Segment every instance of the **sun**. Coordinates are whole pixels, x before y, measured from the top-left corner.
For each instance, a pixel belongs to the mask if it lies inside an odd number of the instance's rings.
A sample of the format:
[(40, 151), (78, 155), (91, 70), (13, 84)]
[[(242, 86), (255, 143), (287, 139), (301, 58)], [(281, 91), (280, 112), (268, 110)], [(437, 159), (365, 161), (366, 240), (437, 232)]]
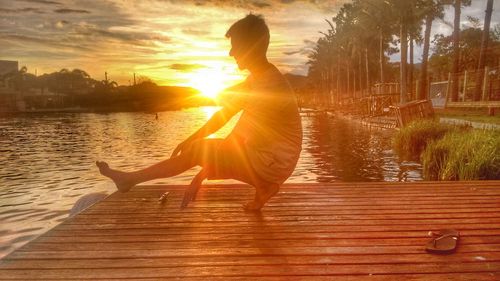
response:
[(208, 69), (202, 69), (194, 72), (190, 73), (189, 78), (189, 84), (194, 88), (200, 91), (200, 93), (204, 96), (212, 99), (216, 99), (218, 94), (226, 87), (226, 83), (223, 72), (222, 74), (214, 70)]
[(230, 71), (226, 68), (218, 65), (212, 67), (208, 67), (195, 70), (187, 74), (188, 85), (200, 91), (200, 94), (206, 97), (213, 99), (217, 99), (218, 94), (228, 87), (235, 84), (236, 82), (241, 81), (241, 76)]

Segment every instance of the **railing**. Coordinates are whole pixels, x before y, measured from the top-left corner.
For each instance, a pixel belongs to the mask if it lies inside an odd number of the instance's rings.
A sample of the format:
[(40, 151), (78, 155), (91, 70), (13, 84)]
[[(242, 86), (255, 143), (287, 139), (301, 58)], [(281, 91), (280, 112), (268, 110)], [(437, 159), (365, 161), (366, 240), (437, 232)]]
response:
[[(483, 78), (479, 85), (477, 79), (478, 71), (468, 71), (458, 74), (458, 95), (456, 101), (452, 101), (451, 87), (452, 79), (452, 74), (449, 75), (449, 79), (445, 81), (435, 82), (431, 83), (429, 89), (429, 97), (432, 101), (433, 106), (437, 108), (453, 107), (470, 108), (487, 108), (490, 110), (490, 114), (494, 114), (494, 108), (500, 108), (500, 68), (493, 68), (485, 67)], [(475, 96), (478, 92), (479, 96)]]
[(390, 94), (399, 94), (400, 92), (400, 87), (399, 83), (378, 83), (376, 84), (375, 84), (372, 92), (377, 95)]

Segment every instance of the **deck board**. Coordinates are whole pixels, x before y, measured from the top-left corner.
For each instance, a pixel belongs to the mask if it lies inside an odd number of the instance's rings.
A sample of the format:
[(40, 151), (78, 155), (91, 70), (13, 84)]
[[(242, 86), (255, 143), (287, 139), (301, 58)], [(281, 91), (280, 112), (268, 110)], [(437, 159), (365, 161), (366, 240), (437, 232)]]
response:
[[(253, 196), (253, 189), (245, 185), (207, 185), (200, 190), (197, 200), (183, 210), (179, 208), (185, 187), (160, 185), (137, 187), (127, 193), (115, 193), (77, 216), (68, 220), (31, 242), (0, 260), (0, 280), (97, 280), (170, 280), (330, 280), (335, 277), (344, 280), (500, 280), (500, 181), (476, 181), (471, 182), (361, 183), (305, 184), (290, 184), (283, 186), (279, 194), (259, 213), (244, 213), (240, 205)], [(460, 243), (456, 253), (444, 256), (427, 254), (423, 248), (429, 239), (428, 232), (453, 227), (461, 232)], [(159, 196), (168, 190), (169, 194), (165, 204), (158, 203)]]

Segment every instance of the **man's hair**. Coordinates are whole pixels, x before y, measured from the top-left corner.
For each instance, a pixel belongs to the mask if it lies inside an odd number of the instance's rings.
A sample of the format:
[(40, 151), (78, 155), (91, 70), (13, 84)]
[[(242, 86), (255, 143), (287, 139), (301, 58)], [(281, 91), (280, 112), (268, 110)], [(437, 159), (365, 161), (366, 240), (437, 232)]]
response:
[(232, 25), (226, 33), (226, 38), (233, 38), (239, 41), (244, 42), (249, 49), (254, 49), (265, 54), (268, 48), (270, 37), (269, 29), (261, 15), (255, 15), (250, 13), (244, 18), (239, 20)]

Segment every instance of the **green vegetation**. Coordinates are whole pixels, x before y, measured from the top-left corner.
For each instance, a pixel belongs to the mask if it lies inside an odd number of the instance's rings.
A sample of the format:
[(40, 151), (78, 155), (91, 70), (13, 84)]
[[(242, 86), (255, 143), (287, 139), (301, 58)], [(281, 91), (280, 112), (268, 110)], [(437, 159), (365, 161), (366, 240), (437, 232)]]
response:
[(432, 141), (440, 139), (448, 132), (449, 132), (455, 128), (454, 126), (440, 123), (434, 120), (418, 120), (401, 129), (394, 138), (394, 147), (398, 154), (407, 159), (418, 159), (428, 144)]
[(453, 131), (447, 134), (441, 139), (431, 142), (424, 151), (422, 155), (422, 159), (424, 178), (428, 180), (473, 180), (500, 179), (500, 132), (492, 130), (472, 130), (465, 132)]
[[(344, 3), (337, 14), (330, 19), (326, 19), (326, 28), (309, 53), (309, 77), (311, 90), (302, 94), (301, 99), (312, 104), (321, 104), (340, 103), (343, 99), (372, 94), (374, 83), (398, 82), (399, 86), (400, 99), (403, 103), (416, 99), (424, 99), (428, 96), (429, 80), (442, 81), (449, 79), (447, 74), (480, 71), (472, 78), (477, 86), (473, 95), (474, 100), (479, 100), (484, 70), (484, 66), (496, 69), (500, 55), (500, 25), (496, 24), (490, 28), (492, 8), (492, 0), (483, 1), (486, 11), (483, 25), (482, 19), (468, 16), (468, 24), (461, 24), (461, 9), (471, 5), (471, 0), (355, 0)], [(433, 22), (444, 19), (445, 9), (454, 9), (453, 34), (447, 35), (438, 33), (431, 38)], [(459, 75), (453, 75), (450, 95), (451, 101), (458, 101), (459, 85)], [(414, 61), (416, 45), (421, 46), (423, 51), (419, 64)], [(400, 53), (401, 62), (390, 62), (389, 56), (395, 53)]]
[(403, 158), (418, 159), (420, 156), (423, 166), (423, 175), (425, 180), (465, 180), (500, 179), (500, 132), (493, 130), (474, 130), (469, 127), (461, 127), (453, 125), (442, 124), (436, 121), (430, 120), (419, 120), (410, 124), (398, 132), (394, 139), (394, 148)]

